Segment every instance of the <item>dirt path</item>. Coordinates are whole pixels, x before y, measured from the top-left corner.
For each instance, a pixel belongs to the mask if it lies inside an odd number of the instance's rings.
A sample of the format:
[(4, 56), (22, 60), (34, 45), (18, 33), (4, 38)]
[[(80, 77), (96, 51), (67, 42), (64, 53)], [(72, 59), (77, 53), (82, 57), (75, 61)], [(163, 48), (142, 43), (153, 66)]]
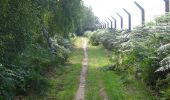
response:
[(75, 97), (75, 100), (85, 100), (85, 90), (86, 80), (86, 76), (88, 68), (88, 61), (87, 46), (87, 40), (83, 39), (82, 38), (83, 44), (84, 58), (83, 57), (82, 66), (82, 70), (80, 74), (80, 82), (78, 90)]
[(100, 85), (100, 89), (99, 93), (100, 91), (100, 96), (102, 99), (103, 100), (110, 100), (107, 95), (103, 86), (100, 84), (101, 86)]

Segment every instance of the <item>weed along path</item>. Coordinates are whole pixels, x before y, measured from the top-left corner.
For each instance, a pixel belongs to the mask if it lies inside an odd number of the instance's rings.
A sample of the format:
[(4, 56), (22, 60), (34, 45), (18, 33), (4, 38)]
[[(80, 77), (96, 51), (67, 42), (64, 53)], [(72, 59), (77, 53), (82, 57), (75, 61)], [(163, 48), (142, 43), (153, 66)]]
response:
[(86, 76), (88, 68), (88, 61), (87, 46), (87, 40), (83, 38), (82, 37), (83, 45), (84, 57), (82, 63), (82, 69), (80, 75), (80, 82), (78, 90), (76, 94), (75, 100), (85, 100), (85, 97), (84, 99), (85, 95), (85, 91), (86, 81)]

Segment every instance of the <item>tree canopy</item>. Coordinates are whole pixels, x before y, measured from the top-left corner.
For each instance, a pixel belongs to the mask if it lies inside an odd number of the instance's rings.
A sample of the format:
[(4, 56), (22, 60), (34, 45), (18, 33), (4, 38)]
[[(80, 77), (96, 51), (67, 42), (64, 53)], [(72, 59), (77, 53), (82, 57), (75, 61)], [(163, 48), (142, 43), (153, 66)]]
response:
[(89, 8), (85, 6), (81, 0), (0, 0), (0, 52), (1, 50), (0, 57), (0, 97), (9, 98), (13, 97), (15, 95), (23, 93), (27, 93), (30, 88), (34, 90), (41, 89), (41, 86), (43, 86), (47, 83), (43, 80), (46, 80), (42, 77), (43, 75), (43, 70), (42, 66), (49, 66), (55, 62), (53, 61), (57, 61), (57, 64), (63, 63), (67, 57), (68, 50), (70, 50), (69, 42), (70, 38), (70, 33), (74, 33), (81, 28), (80, 32), (82, 33), (86, 28), (90, 29), (94, 28), (95, 23), (94, 19), (95, 17), (92, 12)]

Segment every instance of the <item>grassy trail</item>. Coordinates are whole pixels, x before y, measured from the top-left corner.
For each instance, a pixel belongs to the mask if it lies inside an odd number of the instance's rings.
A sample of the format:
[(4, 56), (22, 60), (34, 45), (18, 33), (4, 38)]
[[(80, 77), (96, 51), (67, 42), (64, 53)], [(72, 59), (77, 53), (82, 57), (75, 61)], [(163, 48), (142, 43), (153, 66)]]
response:
[[(87, 75), (86, 91), (85, 100), (154, 100), (153, 96), (149, 95), (152, 93), (149, 93), (142, 83), (134, 80), (134, 82), (123, 84), (123, 83), (120, 77), (122, 77), (121, 76), (120, 72), (119, 75), (116, 73), (112, 71), (107, 71), (102, 69), (105, 69), (110, 63), (108, 57), (103, 47), (99, 46), (94, 46), (88, 45), (88, 51), (89, 67)], [(105, 92), (108, 98), (106, 99), (103, 98), (101, 92), (105, 91), (103, 92)], [(104, 91), (101, 91), (102, 90)]]
[[(111, 64), (105, 51), (103, 47), (99, 46), (92, 46), (88, 44), (87, 53), (88, 51), (88, 71), (86, 76), (85, 95), (85, 100), (154, 100), (152, 96), (148, 94), (150, 94), (140, 82), (135, 81), (131, 83), (127, 84), (123, 84), (122, 80), (120, 78), (120, 73), (119, 75), (112, 71), (108, 71), (104, 70), (103, 69), (110, 64)], [(83, 43), (82, 38), (78, 38), (75, 42), (75, 48), (71, 54), (68, 62), (66, 65), (59, 67), (56, 68), (49, 76), (50, 87), (44, 100), (74, 100), (75, 98), (76, 93), (79, 86), (80, 80), (79, 82), (80, 77), (80, 73), (82, 69), (82, 63), (84, 55), (83, 52), (82, 45)], [(31, 100), (35, 100), (33, 99), (28, 99)], [(42, 99), (38, 99), (36, 100), (40, 100)]]
[(89, 45), (88, 49), (89, 61), (89, 69), (87, 77), (87, 81), (86, 96), (86, 100), (103, 100), (102, 96), (101, 95), (101, 89), (103, 88), (107, 95), (110, 100), (125, 100), (123, 95), (123, 91), (121, 87), (122, 87), (120, 82), (118, 78), (113, 72), (107, 71), (102, 71), (101, 68), (110, 64), (108, 58), (104, 52), (104, 49), (101, 47), (100, 46), (96, 47), (92, 46)]

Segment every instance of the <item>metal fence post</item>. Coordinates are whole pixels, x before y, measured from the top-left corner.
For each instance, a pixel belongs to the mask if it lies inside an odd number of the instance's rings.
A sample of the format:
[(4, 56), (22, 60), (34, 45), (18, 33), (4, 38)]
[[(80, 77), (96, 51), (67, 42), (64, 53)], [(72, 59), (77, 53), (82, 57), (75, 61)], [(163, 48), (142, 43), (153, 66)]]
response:
[(106, 19), (105, 21), (107, 25), (107, 28), (109, 28), (109, 23)]
[(115, 13), (120, 17), (121, 21), (121, 29), (123, 29), (123, 18), (119, 13)]
[(114, 21), (114, 28), (116, 31), (117, 27), (117, 23), (116, 18), (115, 18), (112, 16), (111, 16)]
[(170, 11), (170, 7), (169, 4), (170, 6), (169, 2), (170, 4), (169, 0), (164, 0), (165, 4), (165, 13), (168, 13)]
[(108, 18), (111, 24), (111, 29), (113, 29), (113, 24), (112, 20)]
[(124, 7), (123, 9), (128, 15), (128, 30), (131, 31), (131, 15)]
[(141, 13), (142, 17), (142, 24), (144, 27), (145, 23), (145, 12), (144, 8), (135, 1), (136, 2), (134, 2), (136, 6), (140, 9), (142, 14)]

